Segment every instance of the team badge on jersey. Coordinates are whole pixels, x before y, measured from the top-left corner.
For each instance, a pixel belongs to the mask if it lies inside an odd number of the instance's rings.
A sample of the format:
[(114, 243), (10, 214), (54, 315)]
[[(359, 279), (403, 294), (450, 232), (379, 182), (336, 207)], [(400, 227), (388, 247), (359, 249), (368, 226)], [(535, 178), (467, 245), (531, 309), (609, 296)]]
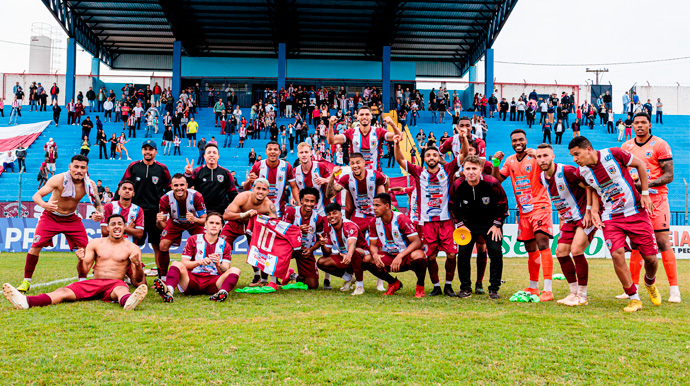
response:
[(560, 184), (558, 185), (558, 189), (559, 191), (563, 191), (565, 190), (565, 186)]
[(160, 179), (156, 176), (153, 176), (152, 178), (152, 182), (155, 184), (157, 184), (159, 180)]
[(605, 242), (606, 245), (608, 249), (611, 249), (612, 245), (612, 243), (610, 239), (607, 239)]
[(217, 176), (218, 182), (222, 183), (224, 181), (224, 177), (223, 175), (219, 175)]
[(163, 230), (161, 234), (162, 238), (163, 237), (167, 236), (167, 230)]
[(41, 236), (39, 235), (35, 235), (33, 239), (34, 244), (35, 243), (38, 243), (40, 240)]
[(526, 172), (530, 173), (532, 169), (531, 165), (527, 165), (525, 168)]
[(616, 174), (616, 170), (615, 166), (611, 166), (611, 167), (606, 170), (611, 174), (611, 175)]
[(612, 155), (608, 154), (607, 154), (604, 159), (606, 160), (604, 161), (611, 161), (613, 159)]
[(488, 205), (490, 201), (490, 197), (484, 197), (482, 198), (482, 202), (484, 205)]
[(651, 151), (647, 151), (645, 154), (646, 158), (650, 158), (652, 157), (652, 153)]

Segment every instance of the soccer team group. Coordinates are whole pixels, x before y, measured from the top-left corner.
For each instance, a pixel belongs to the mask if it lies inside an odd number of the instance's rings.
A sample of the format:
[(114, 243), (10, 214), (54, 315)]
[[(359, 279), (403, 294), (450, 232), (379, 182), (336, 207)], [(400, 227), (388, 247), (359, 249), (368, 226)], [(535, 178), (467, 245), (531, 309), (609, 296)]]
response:
[[(166, 166), (155, 161), (157, 146), (151, 139), (142, 145), (142, 160), (130, 163), (118, 187), (118, 200), (102, 206), (94, 183), (88, 176), (88, 157), (73, 156), (67, 172), (53, 176), (32, 198), (44, 210), (38, 222), (33, 243), (27, 254), (23, 283), (17, 289), (8, 283), (3, 286), (4, 295), (18, 310), (68, 301), (101, 299), (120, 303), (125, 310), (133, 309), (147, 296), (147, 285), (139, 247), (146, 239), (154, 249), (158, 274), (153, 287), (166, 303), (174, 301), (175, 291), (188, 295), (209, 295), (212, 301), (225, 301), (238, 282), (241, 269), (230, 266), (234, 242), (243, 235), (250, 241), (247, 261), (255, 271), (251, 285), (275, 290), (293, 280), (312, 290), (319, 287), (319, 271), (325, 272), (324, 288), (329, 289), (331, 276), (343, 278), (342, 291), (364, 294), (363, 277), (366, 270), (378, 279), (377, 288), (390, 296), (404, 286), (394, 273), (413, 270), (417, 279), (414, 297), (424, 298), (427, 271), (434, 288), (427, 296), (443, 295), (464, 298), (472, 296), (471, 255), (477, 251), (476, 294), (484, 294), (482, 281), (489, 257), (489, 298), (498, 300), (503, 268), (502, 229), (509, 208), (502, 181), (511, 179), (519, 209), (519, 239), (528, 253), (529, 286), (524, 290), (545, 301), (553, 301), (552, 283), (553, 263), (549, 240), (553, 238), (552, 205), (560, 216), (560, 231), (556, 254), (570, 291), (559, 303), (571, 306), (587, 305), (588, 264), (584, 254), (596, 230), (601, 228), (624, 292), (619, 298), (630, 298), (625, 311), (633, 312), (643, 308), (638, 292), (639, 274), (644, 264), (644, 283), (653, 304), (659, 306), (663, 300), (655, 284), (659, 250), (670, 285), (669, 302), (680, 302), (675, 256), (668, 238), (670, 212), (666, 185), (673, 180), (672, 152), (667, 142), (651, 134), (651, 119), (646, 113), (635, 114), (633, 125), (636, 136), (618, 148), (595, 150), (585, 137), (577, 136), (567, 146), (577, 167), (556, 163), (551, 145), (544, 144), (528, 149), (525, 131), (517, 129), (510, 134), (514, 153), (506, 158), (500, 150), (487, 161), (485, 142), (472, 134), (472, 121), (461, 116), (451, 137), (438, 148), (428, 147), (423, 154), (424, 168), (407, 161), (401, 147), (403, 134), (389, 116), (383, 121), (388, 128), (372, 126), (372, 113), (367, 106), (358, 109), (356, 126), (341, 133), (333, 132), (338, 118), (328, 120), (327, 142), (350, 146), (349, 166), (341, 168), (317, 159), (308, 143), (298, 144), (299, 165), (294, 168), (279, 158), (280, 149), (276, 141), (266, 144), (266, 158), (254, 164), (239, 194), (232, 174), (218, 164), (219, 154), (215, 143), (205, 147), (205, 165), (194, 168), (193, 163), (171, 176)], [(40, 251), (61, 233), (76, 252), (79, 281), (46, 294), (27, 296)], [(388, 177), (381, 172), (382, 144), (394, 141), (394, 158), (409, 174), (411, 187), (391, 189)], [(101, 222), (102, 237), (88, 240), (82, 221), (75, 213), (78, 203), (86, 195), (96, 207), (92, 220)], [(407, 193), (410, 204), (406, 215), (396, 210), (392, 191)], [(180, 261), (170, 262), (170, 248), (179, 245), (184, 231), (189, 233)], [(445, 253), (445, 284), (442, 290), (437, 257), (440, 251)], [(470, 241), (453, 241), (459, 227)], [(452, 288), (456, 267), (461, 287), (457, 293)], [(629, 268), (625, 258), (626, 248), (633, 249)], [(543, 291), (538, 290), (540, 269), (544, 275)], [(296, 260), (297, 272), (289, 267), (291, 259)], [(445, 153), (451, 153), (453, 160), (446, 162)]]

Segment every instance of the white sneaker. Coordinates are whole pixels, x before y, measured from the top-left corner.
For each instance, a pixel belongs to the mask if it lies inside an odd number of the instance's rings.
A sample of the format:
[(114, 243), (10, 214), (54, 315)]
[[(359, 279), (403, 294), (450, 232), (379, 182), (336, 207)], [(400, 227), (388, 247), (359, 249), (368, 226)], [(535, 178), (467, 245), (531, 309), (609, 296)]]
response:
[(3, 284), (3, 290), (4, 294), (7, 299), (16, 309), (20, 310), (29, 308), (28, 302), (26, 296), (22, 294), (14, 287), (8, 283)]
[(350, 295), (355, 296), (362, 295), (366, 292), (365, 291), (363, 287), (356, 287), (352, 294)]
[(571, 303), (576, 300), (577, 296), (577, 294), (571, 292), (564, 298), (556, 301), (556, 303), (561, 304), (572, 305), (569, 303)]
[(615, 296), (616, 299), (627, 299), (630, 297), (627, 294), (623, 293), (623, 294)]
[(382, 279), (378, 279), (377, 282), (377, 290), (381, 292), (385, 292), (387, 290), (383, 283), (383, 281)]
[(146, 284), (142, 284), (134, 291), (128, 299), (123, 308), (123, 310), (127, 311), (132, 310), (138, 306), (143, 300), (147, 294), (148, 288)]
[(679, 291), (672, 291), (670, 294), (668, 301), (668, 302), (673, 303), (680, 303), (681, 301), (681, 296)]
[(580, 306), (583, 306), (588, 305), (588, 300), (586, 295), (578, 294), (577, 298), (578, 304), (576, 305)]
[(343, 292), (350, 290), (355, 283), (356, 279), (355, 281), (354, 275), (349, 281), (345, 281), (340, 289), (340, 291), (344, 291)]

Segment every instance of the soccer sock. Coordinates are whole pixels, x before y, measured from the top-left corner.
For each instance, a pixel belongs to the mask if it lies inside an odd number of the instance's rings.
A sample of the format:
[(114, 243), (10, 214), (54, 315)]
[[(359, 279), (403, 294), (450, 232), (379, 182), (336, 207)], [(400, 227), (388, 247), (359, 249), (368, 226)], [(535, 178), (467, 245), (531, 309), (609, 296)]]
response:
[(325, 273), (324, 278), (324, 280), (326, 280), (330, 281), (331, 277), (331, 274), (327, 273)]
[[(633, 299), (634, 298), (632, 297), (637, 295), (637, 288), (635, 284), (634, 284), (627, 288), (623, 287), (625, 293), (631, 298), (629, 299)], [(636, 298), (639, 299), (639, 296)]]
[(26, 296), (29, 308), (47, 306), (52, 304), (52, 301), (48, 294), (40, 294), (42, 295), (32, 296)]
[(487, 264), (487, 252), (485, 251), (479, 251), (478, 253), (477, 251), (477, 256), (476, 260), (477, 270), (476, 282), (478, 283), (482, 283), (483, 282), (483, 278), (486, 270)]
[(551, 253), (550, 249), (540, 250), (541, 260), (543, 275), (545, 282), (548, 278), (549, 282), (552, 278), (553, 272), (553, 257)]
[(277, 277), (273, 276), (270, 277), (270, 282), (273, 283), (277, 284)]
[(361, 288), (363, 287), (363, 281), (357, 280), (356, 283), (356, 287)]
[(631, 253), (629, 267), (630, 265), (630, 269), (633, 283), (639, 286), (639, 281), (643, 263), (643, 259), (638, 249), (633, 249)]
[[(530, 289), (533, 281), (538, 283), (539, 279), (539, 274), (541, 262), (541, 254), (540, 251), (528, 252), (528, 265), (530, 284)], [(538, 287), (533, 287), (536, 288)]]
[(528, 288), (533, 289), (538, 289), (538, 281), (533, 281), (531, 280), (530, 279)]
[(552, 292), (552, 280), (550, 279), (544, 279), (544, 282), (543, 291)]
[(430, 278), (432, 282), (436, 286), (439, 282), (439, 277), (438, 270), (439, 272), (438, 264), (435, 258), (428, 261), (428, 269)]
[(119, 302), (122, 307), (124, 307), (127, 301), (131, 295), (130, 293), (127, 293), (119, 299)]
[(158, 267), (159, 271), (159, 276), (164, 277), (162, 276), (167, 276), (170, 263), (170, 255), (169, 251), (159, 251)]
[(447, 257), (445, 262), (446, 278), (446, 282), (452, 282), (454, 278), (457, 262), (456, 258), (452, 258), (452, 259)]
[(224, 291), (228, 292), (232, 291), (238, 282), (239, 276), (238, 274), (232, 273), (224, 280), (221, 286), (221, 290), (226, 290)]
[(452, 285), (452, 281), (446, 280), (445, 285)]
[(38, 262), (39, 256), (28, 253), (27, 254), (26, 261), (24, 271), (25, 272), (24, 277), (30, 281), (32, 277)]
[(576, 281), (574, 282), (572, 282), (568, 283), (570, 292), (572, 294), (574, 294), (578, 292), (578, 289), (579, 287)]
[(587, 296), (587, 286), (585, 285), (581, 285), (578, 290), (578, 294), (583, 296)]
[(647, 276), (645, 273), (644, 281), (647, 286), (650, 286), (655, 284), (655, 277), (651, 278), (647, 277)]
[(351, 274), (346, 272), (342, 277), (342, 278), (345, 282), (349, 282), (352, 278), (352, 275)]
[(574, 263), (572, 258), (568, 255), (564, 256), (556, 256), (560, 264), (562, 272), (566, 279), (568, 283), (577, 283), (576, 267)]
[(417, 286), (424, 286), (425, 279), (427, 266), (427, 262), (426, 258), (416, 259), (412, 260), (411, 264), (412, 268), (415, 273), (417, 277)]
[(169, 287), (175, 288), (177, 287), (179, 283), (180, 273), (179, 269), (175, 266), (173, 266), (169, 269), (168, 273), (166, 282), (164, 283)]
[(678, 286), (678, 280), (676, 259), (675, 252), (671, 249), (661, 252), (663, 266), (668, 278), (669, 284), (671, 286)]
[(577, 275), (577, 278), (579, 286), (582, 287), (582, 286), (586, 287), (588, 283), (588, 263), (586, 258), (584, 254), (582, 254), (573, 256), (573, 258)]

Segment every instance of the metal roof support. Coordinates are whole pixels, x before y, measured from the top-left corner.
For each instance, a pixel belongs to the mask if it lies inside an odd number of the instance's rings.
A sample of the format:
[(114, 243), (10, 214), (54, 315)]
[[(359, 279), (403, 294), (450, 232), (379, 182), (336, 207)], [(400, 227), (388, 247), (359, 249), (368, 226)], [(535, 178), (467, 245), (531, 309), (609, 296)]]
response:
[(73, 38), (87, 51), (104, 62), (108, 66), (112, 66), (113, 53), (102, 44), (96, 35), (80, 17), (74, 13), (65, 0), (42, 0), (44, 4), (65, 31), (69, 38)]
[(494, 91), (494, 49), (490, 48), (486, 50), (485, 57), (485, 87), (484, 94), (488, 99)]
[(390, 73), (391, 63), (391, 46), (383, 46), (382, 59), (382, 91), (383, 111), (388, 113), (391, 109), (391, 77)]
[(174, 99), (178, 98), (181, 93), (181, 67), (182, 45), (180, 41), (175, 41), (173, 44), (173, 52), (172, 75), (172, 93)]
[(68, 38), (67, 44), (66, 67), (65, 92), (65, 106), (70, 102), (70, 100), (75, 98), (75, 86), (76, 64), (76, 38)]
[(278, 80), (277, 89), (278, 91), (284, 90), (286, 81), (286, 66), (287, 62), (286, 57), (286, 43), (278, 43), (278, 75), (277, 82)]
[[(494, 13), (494, 14), (487, 27), (477, 39), (477, 43), (473, 45), (473, 47), (463, 61), (461, 68), (461, 73), (465, 73), (470, 66), (476, 64), (482, 56), (492, 45), (516, 4), (518, 0), (505, 0)], [(490, 80), (493, 84), (493, 75)]]

